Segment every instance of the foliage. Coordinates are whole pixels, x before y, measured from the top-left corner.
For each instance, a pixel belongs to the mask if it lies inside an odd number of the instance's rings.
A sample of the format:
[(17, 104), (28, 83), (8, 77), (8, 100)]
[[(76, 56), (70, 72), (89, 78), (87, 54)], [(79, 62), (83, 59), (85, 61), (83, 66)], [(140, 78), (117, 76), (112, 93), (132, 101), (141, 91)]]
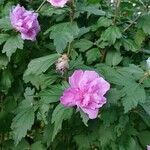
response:
[[(51, 149), (56, 150), (76, 149), (83, 150), (93, 149), (112, 150), (144, 150), (150, 143), (150, 71), (148, 71), (146, 64), (146, 60), (150, 55), (150, 9), (150, 5), (149, 0), (134, 0), (130, 1), (124, 0), (119, 0), (112, 2), (109, 0), (71, 0), (64, 8), (56, 8), (52, 6), (47, 2), (38, 10), (39, 15), (38, 19), (40, 23), (41, 29), (36, 41), (32, 41), (22, 40), (18, 32), (15, 31), (10, 24), (9, 14), (13, 5), (20, 4), (30, 10), (36, 10), (42, 2), (42, 0), (35, 1), (25, 0), (27, 1), (15, 0), (0, 0), (0, 45), (1, 49), (0, 56), (0, 147), (5, 150), (18, 150), (22, 149), (41, 150)], [(107, 102), (99, 112), (98, 119), (91, 120), (80, 110), (75, 113), (74, 108), (66, 108), (58, 102), (63, 92), (68, 86), (67, 79), (75, 69), (81, 69), (94, 70), (106, 79), (111, 85), (110, 91), (106, 94)], [(56, 71), (55, 66), (58, 58), (65, 53), (69, 56), (69, 68), (63, 75)]]

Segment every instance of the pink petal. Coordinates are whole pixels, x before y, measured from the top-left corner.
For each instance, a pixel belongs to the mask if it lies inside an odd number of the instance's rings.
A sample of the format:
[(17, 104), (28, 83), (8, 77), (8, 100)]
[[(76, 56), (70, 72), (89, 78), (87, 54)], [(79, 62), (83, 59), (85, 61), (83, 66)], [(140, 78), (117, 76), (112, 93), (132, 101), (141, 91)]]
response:
[(63, 96), (61, 96), (60, 101), (64, 106), (70, 106), (70, 107), (75, 105), (75, 98), (76, 94), (74, 89), (69, 88), (64, 91)]
[(71, 87), (76, 88), (78, 88), (80, 86), (80, 82), (83, 75), (83, 71), (81, 70), (76, 70), (70, 78), (69, 76), (69, 82), (71, 86)]
[(93, 119), (97, 118), (98, 113), (98, 109), (93, 109), (95, 110), (86, 108), (80, 108), (90, 117), (88, 118)]

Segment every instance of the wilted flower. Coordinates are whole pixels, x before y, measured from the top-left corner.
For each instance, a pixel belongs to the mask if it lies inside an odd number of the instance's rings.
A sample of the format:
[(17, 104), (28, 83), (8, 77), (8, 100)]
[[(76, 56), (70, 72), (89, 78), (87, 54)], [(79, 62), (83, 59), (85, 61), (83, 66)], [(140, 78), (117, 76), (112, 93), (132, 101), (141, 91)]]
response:
[(147, 146), (147, 150), (150, 150), (150, 146), (148, 144)]
[(64, 7), (64, 5), (69, 1), (67, 0), (46, 0), (51, 3), (51, 5), (55, 6), (56, 7)]
[(69, 67), (69, 63), (67, 62), (69, 62), (69, 58), (68, 58), (67, 54), (63, 54), (60, 58), (58, 58), (56, 65), (56, 70), (59, 72), (63, 74)]
[(39, 23), (37, 19), (38, 18), (38, 14), (33, 12), (34, 11), (29, 11), (25, 10), (25, 8), (20, 6), (19, 4), (14, 8), (13, 8), (10, 14), (10, 20), (12, 25), (15, 29), (16, 30), (20, 32), (21, 34), (22, 39), (32, 40), (32, 41), (36, 39), (36, 37), (37, 33), (41, 30), (40, 29)]
[(101, 77), (94, 71), (88, 71), (76, 70), (73, 74), (69, 79), (69, 81), (70, 87), (64, 91), (63, 95), (60, 99), (61, 103), (65, 106), (72, 107), (72, 106), (76, 106), (79, 108), (88, 115), (90, 119), (93, 119), (97, 117), (100, 106), (101, 107), (106, 103), (106, 99), (104, 96), (106, 93), (110, 88), (110, 84)]
[(150, 69), (150, 57), (146, 60), (147, 64), (147, 68)]

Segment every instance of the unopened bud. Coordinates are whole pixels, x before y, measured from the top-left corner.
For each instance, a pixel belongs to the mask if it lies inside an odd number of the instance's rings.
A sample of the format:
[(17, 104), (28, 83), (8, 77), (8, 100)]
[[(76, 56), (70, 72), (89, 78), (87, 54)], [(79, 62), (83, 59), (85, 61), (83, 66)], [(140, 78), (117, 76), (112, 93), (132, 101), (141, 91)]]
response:
[(63, 54), (60, 58), (59, 57), (56, 63), (56, 71), (62, 73), (62, 74), (69, 68), (69, 64), (68, 61), (69, 63), (69, 59), (67, 55), (67, 54)]

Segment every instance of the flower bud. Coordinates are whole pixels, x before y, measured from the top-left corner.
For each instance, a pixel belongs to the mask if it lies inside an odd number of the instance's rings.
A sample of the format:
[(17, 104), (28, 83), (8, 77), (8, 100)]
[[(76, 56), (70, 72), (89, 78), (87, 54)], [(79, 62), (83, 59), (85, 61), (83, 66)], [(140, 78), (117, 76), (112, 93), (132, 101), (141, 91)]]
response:
[(67, 55), (68, 54), (63, 54), (60, 58), (58, 58), (56, 65), (56, 71), (62, 73), (62, 74), (69, 68), (69, 64), (68, 61), (69, 63), (69, 59)]

